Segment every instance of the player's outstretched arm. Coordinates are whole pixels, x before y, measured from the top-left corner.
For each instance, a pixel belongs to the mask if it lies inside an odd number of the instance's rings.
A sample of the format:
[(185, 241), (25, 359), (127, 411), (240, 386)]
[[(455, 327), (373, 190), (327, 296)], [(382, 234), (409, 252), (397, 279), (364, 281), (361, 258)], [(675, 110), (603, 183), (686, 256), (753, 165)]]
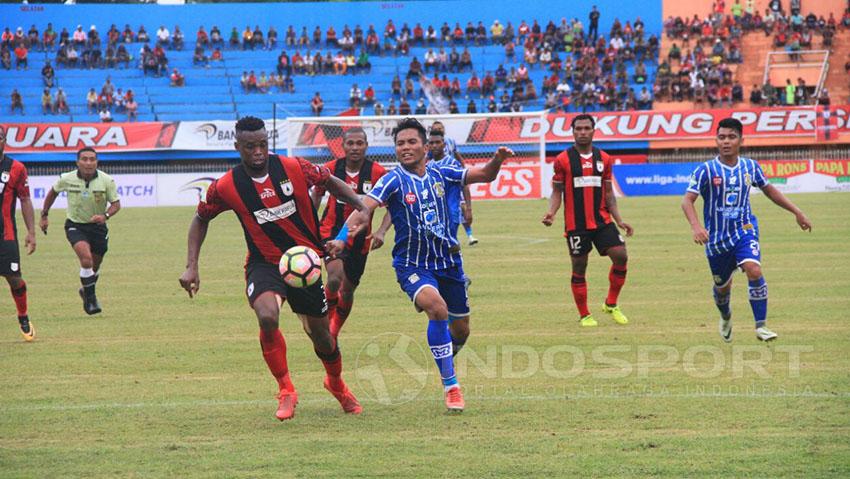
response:
[(199, 290), (200, 283), (198, 263), (200, 250), (208, 230), (208, 221), (202, 219), (196, 214), (191, 223), (189, 228), (188, 237), (187, 264), (186, 269), (179, 279), (180, 286), (186, 290), (191, 299)]
[(773, 185), (768, 184), (762, 188), (763, 193), (773, 202), (779, 206), (795, 215), (795, 219), (802, 230), (811, 232), (812, 228), (811, 222), (801, 210), (795, 205), (780, 191)]
[[(353, 212), (347, 219), (337, 238), (326, 243), (326, 253), (332, 257), (335, 257), (343, 251), (348, 238), (356, 235), (371, 222), (373, 212), (380, 204), (373, 198), (367, 196), (361, 201), (350, 187), (340, 180), (337, 179), (343, 186), (349, 190), (349, 194), (355, 196), (362, 207)], [(339, 198), (330, 188), (329, 188), (330, 192)]]
[(694, 205), (698, 195), (692, 192), (687, 192), (682, 201), (681, 206), (689, 224), (690, 224), (692, 230), (694, 242), (701, 245), (706, 244), (709, 240), (708, 232), (707, 231), (700, 222)]
[(552, 183), (552, 192), (549, 199), (549, 209), (542, 219), (542, 223), (547, 227), (553, 224), (555, 216), (560, 208), (561, 205), (564, 188), (563, 184), (559, 183)]
[(384, 216), (379, 227), (375, 230), (373, 234), (373, 238), (371, 246), (371, 250), (375, 250), (380, 248), (384, 243), (384, 238), (386, 233), (392, 224), (391, 219), (390, 211), (386, 211)]
[(34, 218), (34, 210), (30, 196), (24, 198), (20, 198), (21, 210), (22, 215), (27, 231), (25, 239), (25, 245), (28, 255), (31, 255), (36, 249), (36, 242)]
[(364, 203), (351, 187), (346, 184), (345, 182), (334, 176), (329, 176), (324, 186), (330, 194), (359, 211), (363, 211), (366, 207)]
[(634, 232), (632, 226), (625, 222), (620, 215), (616, 198), (613, 189), (612, 183), (610, 180), (604, 181), (603, 186), (605, 190), (605, 194), (606, 206), (609, 212), (614, 219), (616, 224), (621, 230), (625, 231), (627, 237), (631, 237)]
[(49, 188), (47, 193), (43, 204), (39, 226), (42, 231), (46, 236), (49, 223), (49, 218), (48, 220), (49, 211), (58, 195), (58, 194), (53, 188)]
[(482, 183), (488, 183), (494, 181), (497, 177), (503, 162), (508, 158), (514, 156), (514, 152), (509, 148), (505, 146), (500, 146), (492, 159), (482, 167), (467, 169), (465, 184)]

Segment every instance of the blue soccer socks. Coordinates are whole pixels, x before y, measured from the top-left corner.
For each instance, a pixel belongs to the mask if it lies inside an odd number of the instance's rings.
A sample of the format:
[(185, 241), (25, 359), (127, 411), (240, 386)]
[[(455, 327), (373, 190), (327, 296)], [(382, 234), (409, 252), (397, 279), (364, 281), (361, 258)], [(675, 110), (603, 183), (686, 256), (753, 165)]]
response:
[(768, 289), (764, 278), (760, 277), (758, 280), (749, 281), (749, 300), (753, 312), (756, 328), (764, 326), (766, 320), (768, 296)]
[(454, 369), (453, 358), (453, 348), (452, 341), (447, 320), (429, 320), (427, 332), (428, 343), (437, 366), (444, 386), (449, 387), (458, 384)]

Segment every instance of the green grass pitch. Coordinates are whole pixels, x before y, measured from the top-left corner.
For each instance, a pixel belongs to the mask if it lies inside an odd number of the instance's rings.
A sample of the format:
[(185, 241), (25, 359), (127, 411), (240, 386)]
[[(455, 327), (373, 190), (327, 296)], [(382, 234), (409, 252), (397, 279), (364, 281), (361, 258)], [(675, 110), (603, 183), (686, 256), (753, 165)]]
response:
[(77, 294), (79, 268), (61, 229), (63, 211), (52, 212), (50, 235), (38, 235), (38, 252), (22, 259), (37, 340), (27, 345), (20, 339), (10, 294), (0, 294), (4, 318), (0, 332), (0, 478), (519, 477), (635, 476), (704, 477), (850, 477), (850, 324), (847, 317), (850, 288), (850, 194), (792, 195), (814, 223), (813, 234), (799, 231), (792, 216), (760, 196), (753, 201), (761, 225), (764, 272), (770, 289), (769, 324), (781, 337), (769, 346), (755, 340), (743, 275), (737, 274), (733, 291), (734, 343), (725, 345), (717, 333), (717, 314), (710, 296), (711, 279), (701, 247), (694, 245), (676, 197), (620, 199), (621, 212), (637, 231), (629, 241), (629, 274), (620, 302), (631, 323), (620, 327), (599, 311), (607, 287), (608, 259), (592, 255), (588, 271), (590, 304), (600, 326), (580, 329), (569, 289), (569, 262), (560, 222), (548, 229), (540, 224), (546, 201), (482, 202), (475, 205), (475, 233), (481, 244), (464, 248), (465, 267), (471, 278), (472, 336), (457, 361), (468, 409), (458, 416), (445, 413), (439, 381), (425, 342), (426, 317), (415, 312), (395, 281), (387, 247), (372, 254), (351, 316), (340, 337), (346, 380), (365, 407), (361, 417), (346, 416), (322, 386), (323, 370), (295, 316), (285, 307), (281, 319), (293, 380), (302, 398), (293, 421), (275, 421), (275, 385), (261, 357), (255, 319), (245, 300), (242, 273), (245, 245), (237, 220), (229, 212), (213, 222), (201, 255), (201, 295), (191, 301), (176, 282), (185, 265), (186, 233), (192, 208), (126, 209), (110, 221), (110, 247), (97, 291), (105, 313), (87, 318)]

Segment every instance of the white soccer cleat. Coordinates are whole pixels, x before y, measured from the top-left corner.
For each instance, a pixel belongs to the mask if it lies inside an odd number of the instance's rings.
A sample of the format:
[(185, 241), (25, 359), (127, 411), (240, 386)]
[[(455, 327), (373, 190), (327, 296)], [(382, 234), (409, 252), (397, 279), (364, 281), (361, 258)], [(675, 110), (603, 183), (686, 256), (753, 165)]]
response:
[(473, 236), (469, 236), (468, 240), (468, 244), (471, 246), (472, 246), (478, 243), (478, 239)]
[(761, 341), (766, 341), (764, 342), (775, 340), (778, 336), (778, 334), (774, 332), (763, 326), (763, 327), (756, 328), (756, 335), (757, 339)]
[(728, 317), (721, 317), (719, 324), (719, 332), (723, 340), (728, 343), (732, 341), (732, 328), (731, 315)]

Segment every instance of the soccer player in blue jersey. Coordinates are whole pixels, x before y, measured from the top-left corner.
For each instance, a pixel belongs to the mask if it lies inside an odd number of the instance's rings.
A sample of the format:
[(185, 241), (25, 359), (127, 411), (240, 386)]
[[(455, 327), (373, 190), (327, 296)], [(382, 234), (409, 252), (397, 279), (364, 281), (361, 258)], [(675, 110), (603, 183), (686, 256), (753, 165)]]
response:
[[(443, 123), (439, 121), (434, 121), (429, 129), (431, 137), (439, 135), (443, 141), (443, 156), (452, 158), (463, 167), (464, 160), (457, 148), (456, 142), (451, 138), (445, 136), (445, 127)], [(468, 187), (463, 187), (463, 201), (461, 204), (462, 221), (459, 223), (463, 225), (468, 239), (468, 244), (472, 246), (478, 243), (478, 239), (473, 236), (472, 225), (472, 204), (470, 191)], [(429, 154), (432, 159), (442, 159), (435, 154), (434, 149), (431, 147), (429, 139)]]
[[(705, 246), (706, 253), (714, 281), (714, 299), (721, 316), (719, 330), (724, 341), (730, 342), (732, 337), (731, 312), (729, 303), (733, 272), (738, 268), (743, 270), (749, 282), (749, 300), (755, 321), (756, 337), (763, 342), (776, 339), (778, 335), (766, 327), (768, 290), (761, 268), (758, 222), (751, 210), (749, 197), (752, 186), (758, 187), (774, 203), (794, 214), (797, 223), (802, 230), (811, 231), (812, 226), (806, 215), (777, 189), (768, 182), (759, 164), (754, 160), (738, 156), (743, 139), (741, 122), (733, 118), (726, 118), (719, 122), (716, 134), (716, 142), (720, 153), (717, 157), (698, 166), (692, 176), (682, 203), (682, 208), (692, 229), (694, 242)], [(694, 205), (698, 196), (702, 196), (704, 203), (704, 227), (700, 222)]]
[(403, 290), (412, 300), (417, 311), (424, 311), (428, 317), (427, 340), (440, 373), (445, 393), (445, 404), (450, 411), (463, 411), (464, 401), (454, 370), (452, 334), (464, 341), (469, 332), (450, 326), (450, 320), (468, 317), (470, 313), (458, 241), (451, 231), (450, 211), (447, 198), (450, 184), (461, 185), (490, 182), (496, 179), (502, 163), (514, 153), (506, 147), (500, 147), (492, 159), (481, 168), (461, 168), (445, 165), (427, 165), (426, 150), (426, 131), (419, 121), (408, 118), (401, 121), (393, 132), (396, 153), (400, 166), (381, 178), (364, 200), (367, 210), (352, 214), (339, 236), (345, 236), (349, 230), (356, 232), (369, 222), (369, 217), (374, 209), (383, 204), (387, 206), (396, 232), (392, 256), (398, 282)]

